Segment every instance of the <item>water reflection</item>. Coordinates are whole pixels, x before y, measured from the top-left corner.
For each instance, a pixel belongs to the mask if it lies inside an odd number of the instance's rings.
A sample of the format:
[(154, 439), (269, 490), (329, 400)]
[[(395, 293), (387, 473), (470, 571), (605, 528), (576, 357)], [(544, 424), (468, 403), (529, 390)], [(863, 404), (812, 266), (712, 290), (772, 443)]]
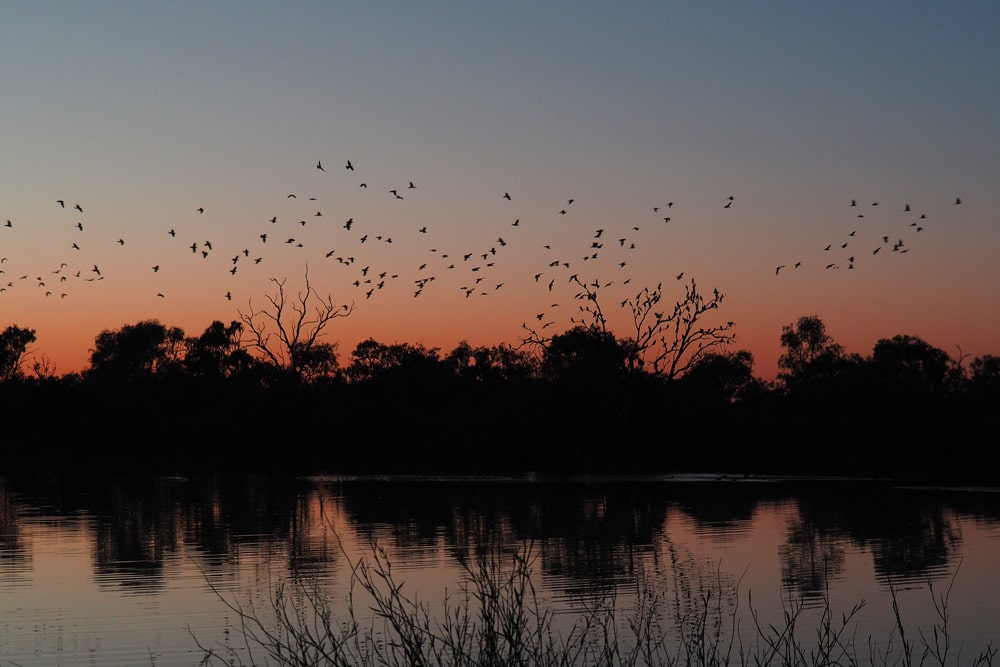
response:
[(532, 542), (539, 545), (544, 572), (583, 583), (634, 578), (636, 551), (660, 553), (671, 537), (663, 533), (669, 513), (679, 512), (690, 519), (697, 534), (724, 540), (740, 540), (764, 508), (792, 507), (780, 551), (783, 585), (805, 596), (821, 592), (831, 576), (841, 575), (847, 547), (871, 549), (878, 578), (920, 581), (950, 568), (963, 543), (956, 517), (965, 514), (992, 525), (1000, 518), (997, 494), (958, 494), (956, 502), (938, 492), (898, 489), (882, 485), (844, 483), (814, 492), (815, 485), (638, 481), (539, 481), (482, 479), (460, 480), (225, 477), (204, 479), (45, 480), (0, 480), (0, 557), (9, 563), (30, 558), (19, 527), (26, 518), (43, 518), (56, 526), (92, 518), (94, 574), (151, 590), (163, 585), (163, 561), (184, 543), (204, 554), (224, 558), (234, 556), (240, 544), (278, 544), (287, 549), (288, 569), (304, 571), (321, 569), (338, 558), (337, 530), (350, 528), (364, 539), (389, 545), (414, 565), (439, 558), (439, 546), (456, 559), (498, 543)]
[[(533, 544), (544, 586), (553, 598), (569, 606), (581, 597), (634, 593), (644, 577), (653, 576), (671, 582), (673, 613), (684, 615), (687, 605), (710, 589), (734, 595), (742, 572), (718, 568), (721, 553), (733, 549), (742, 563), (754, 562), (759, 570), (776, 561), (775, 585), (789, 595), (816, 601), (826, 595), (832, 582), (858, 577), (855, 553), (869, 554), (874, 580), (915, 587), (950, 576), (963, 556), (963, 524), (986, 526), (1000, 534), (1000, 494), (977, 490), (902, 489), (874, 482), (803, 482), (776, 480), (499, 479), (214, 477), (203, 479), (160, 478), (94, 479), (0, 479), (0, 588), (29, 587), (37, 550), (31, 539), (42, 523), (58, 540), (85, 539), (90, 551), (90, 577), (102, 588), (151, 596), (164, 595), (176, 582), (179, 560), (195, 559), (204, 577), (246, 587), (244, 568), (334, 580), (350, 567), (343, 543), (384, 545), (403, 572), (457, 567), (497, 545)], [(754, 584), (769, 586), (766, 571)], [(735, 608), (735, 598), (722, 603)]]

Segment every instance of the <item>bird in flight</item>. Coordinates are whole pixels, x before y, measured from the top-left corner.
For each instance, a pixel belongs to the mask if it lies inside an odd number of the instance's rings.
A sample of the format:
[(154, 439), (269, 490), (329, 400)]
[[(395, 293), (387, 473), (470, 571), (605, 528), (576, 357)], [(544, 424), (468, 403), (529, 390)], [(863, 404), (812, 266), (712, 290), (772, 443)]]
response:
[(321, 161), (317, 161), (316, 168), (321, 171), (326, 171), (324, 167), (322, 166)]
[(345, 167), (345, 169), (354, 171), (354, 166), (350, 160), (347, 160)]

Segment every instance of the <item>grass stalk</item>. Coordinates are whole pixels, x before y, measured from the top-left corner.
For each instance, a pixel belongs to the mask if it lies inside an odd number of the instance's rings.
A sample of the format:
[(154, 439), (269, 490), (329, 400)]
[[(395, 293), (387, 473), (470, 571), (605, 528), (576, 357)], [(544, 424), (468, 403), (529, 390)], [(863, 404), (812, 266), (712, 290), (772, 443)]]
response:
[[(461, 561), (462, 576), (458, 591), (445, 591), (441, 608), (434, 614), (432, 605), (409, 594), (393, 568), (388, 551), (372, 541), (369, 555), (350, 562), (351, 581), (345, 605), (335, 607), (314, 581), (299, 578), (276, 586), (265, 614), (213, 590), (237, 619), (240, 648), (207, 646), (195, 638), (204, 666), (244, 667), (250, 665), (376, 667), (654, 667), (787, 667), (968, 665), (990, 667), (997, 651), (990, 645), (966, 661), (950, 641), (949, 598), (955, 578), (940, 596), (929, 584), (937, 619), (930, 631), (919, 631), (916, 645), (906, 632), (896, 591), (890, 580), (894, 625), (884, 645), (869, 637), (867, 653), (859, 651), (859, 623), (864, 601), (838, 615), (826, 590), (816, 620), (803, 618), (808, 606), (802, 599), (783, 599), (780, 622), (767, 623), (747, 595), (753, 626), (752, 636), (743, 638), (739, 624), (739, 581), (727, 589), (719, 573), (707, 584), (670, 586), (643, 578), (627, 611), (614, 594), (596, 594), (570, 622), (558, 617), (533, 584), (537, 561), (530, 544), (505, 549), (495, 546)], [(814, 629), (814, 635), (802, 636), (806, 627)]]

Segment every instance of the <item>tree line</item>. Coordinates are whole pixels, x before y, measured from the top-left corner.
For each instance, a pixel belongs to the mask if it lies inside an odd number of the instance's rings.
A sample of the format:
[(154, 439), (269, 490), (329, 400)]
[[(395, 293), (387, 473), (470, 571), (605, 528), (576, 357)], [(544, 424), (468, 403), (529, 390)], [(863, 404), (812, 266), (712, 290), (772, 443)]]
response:
[(305, 472), (390, 471), (569, 471), (779, 473), (907, 475), (947, 479), (983, 474), (980, 449), (995, 427), (992, 416), (1000, 400), (1000, 356), (955, 357), (913, 335), (879, 339), (869, 356), (848, 353), (830, 337), (818, 315), (804, 316), (782, 328), (778, 378), (769, 382), (755, 376), (752, 352), (733, 348), (732, 322), (711, 326), (704, 321), (724, 295), (701, 296), (693, 280), (673, 308), (661, 310), (662, 288), (642, 290), (630, 305), (636, 321), (635, 334), (619, 338), (608, 327), (595, 292), (581, 284), (581, 317), (563, 332), (546, 336), (526, 326), (523, 339), (516, 345), (473, 346), (464, 341), (448, 352), (418, 344), (363, 340), (344, 359), (323, 334), (336, 318), (349, 316), (353, 308), (319, 296), (306, 278), (306, 289), (293, 297), (278, 279), (264, 309), (251, 309), (229, 324), (216, 320), (196, 337), (152, 319), (101, 332), (94, 341), (88, 369), (58, 376), (42, 356), (30, 352), (36, 331), (12, 324), (0, 333), (0, 409), (5, 426), (4, 466), (14, 469), (78, 469), (180, 472), (240, 470)]

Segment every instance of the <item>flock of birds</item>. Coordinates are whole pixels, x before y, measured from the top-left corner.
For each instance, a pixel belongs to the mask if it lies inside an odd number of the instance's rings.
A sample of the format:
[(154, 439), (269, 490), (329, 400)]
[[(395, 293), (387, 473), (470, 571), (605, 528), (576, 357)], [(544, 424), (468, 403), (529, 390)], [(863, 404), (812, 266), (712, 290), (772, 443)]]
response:
[[(282, 193), (284, 201), (247, 228), (247, 237), (236, 239), (209, 239), (211, 226), (196, 224), (214, 214), (203, 205), (191, 206), (191, 219), (163, 229), (158, 249), (176, 248), (148, 264), (148, 272), (154, 277), (151, 298), (168, 299), (172, 292), (155, 281), (165, 274), (191, 273), (187, 267), (177, 267), (178, 249), (191, 261), (223, 265), (230, 278), (255, 270), (259, 279), (274, 279), (269, 262), (278, 245), (299, 253), (306, 262), (328, 262), (342, 271), (343, 282), (319, 292), (340, 295), (347, 289), (346, 301), (365, 302), (400, 284), (417, 299), (449, 277), (459, 299), (483, 298), (502, 290), (513, 275), (502, 267), (513, 267), (544, 296), (537, 301), (548, 305), (527, 316), (524, 328), (547, 328), (557, 322), (557, 312), (574, 322), (588, 309), (588, 298), (610, 287), (621, 288), (614, 301), (625, 307), (634, 289), (636, 301), (642, 285), (631, 287), (630, 264), (648, 226), (671, 225), (677, 210), (673, 201), (650, 204), (650, 218), (592, 228), (581, 244), (577, 226), (573, 238), (560, 235), (564, 248), (545, 242), (538, 248), (526, 248), (523, 230), (532, 223), (519, 217), (515, 207), (503, 223), (477, 230), (487, 236), (475, 244), (459, 247), (423, 220), (407, 228), (397, 221), (370, 221), (346, 212), (335, 213), (320, 206), (321, 197), (291, 193)], [(0, 295), (31, 286), (47, 298), (67, 299), (77, 282), (100, 283), (112, 274), (89, 253), (95, 241), (87, 236), (91, 225), (81, 204), (55, 198), (53, 205), (67, 220), (55, 243), (63, 244), (58, 265), (7, 275), (9, 257), (0, 256)], [(860, 247), (857, 229), (824, 244), (821, 251), (830, 258), (822, 263), (824, 270), (854, 269), (861, 257), (910, 252), (909, 244), (895, 227), (879, 233), (880, 241), (871, 247)], [(370, 187), (350, 159), (341, 164), (351, 187), (395, 202), (418, 196), (421, 190), (412, 179), (401, 185)], [(395, 244), (410, 251), (424, 243), (427, 253), (409, 266), (401, 266), (375, 247), (388, 248)], [(574, 216), (576, 198), (567, 197), (552, 206), (552, 223)], [(908, 231), (923, 232), (928, 216), (901, 205)], [(5, 235), (17, 235), (22, 225), (8, 218), (0, 233), (0, 255), (7, 253)], [(774, 267), (775, 276), (802, 269), (808, 262), (797, 257)], [(259, 281), (243, 291), (248, 298), (267, 292), (267, 285)], [(495, 193), (500, 206), (512, 206), (516, 198), (507, 190)], [(236, 283), (220, 291), (218, 298), (233, 301), (238, 292)], [(720, 197), (719, 207), (726, 211), (735, 208), (735, 196)], [(849, 201), (859, 226), (866, 223), (857, 200)], [(559, 308), (568, 291), (579, 302), (576, 308)], [(335, 178), (320, 159), (314, 169), (326, 178)], [(130, 242), (126, 234), (111, 241), (122, 249)], [(685, 279), (683, 270), (672, 276), (678, 281)], [(526, 267), (539, 256), (544, 257), (536, 266)], [(869, 210), (880, 205), (872, 201)]]
[[(858, 229), (854, 228), (844, 237), (828, 243), (821, 249), (825, 253), (838, 253), (838, 251), (848, 251), (840, 254), (841, 259), (832, 259), (824, 264), (824, 270), (836, 270), (842, 268), (853, 270), (858, 257), (853, 250)], [(893, 229), (893, 233), (880, 234), (880, 239), (873, 246), (869, 246), (871, 256), (879, 255), (883, 250), (894, 253), (905, 254), (911, 250), (904, 240), (905, 239)], [(910, 204), (902, 204), (900, 212), (909, 219), (907, 230), (916, 233), (924, 231), (927, 219), (926, 213), (916, 214)], [(799, 269), (803, 264), (802, 260), (795, 260), (790, 268)], [(775, 267), (775, 275), (780, 275), (786, 264), (781, 264)], [(852, 198), (849, 204), (849, 208), (859, 208), (857, 200)], [(866, 217), (862, 211), (854, 215), (859, 221)], [(955, 197), (953, 205), (962, 205), (961, 197)], [(874, 200), (869, 207), (879, 207), (879, 202)], [(885, 219), (880, 219), (879, 224), (886, 225)]]

